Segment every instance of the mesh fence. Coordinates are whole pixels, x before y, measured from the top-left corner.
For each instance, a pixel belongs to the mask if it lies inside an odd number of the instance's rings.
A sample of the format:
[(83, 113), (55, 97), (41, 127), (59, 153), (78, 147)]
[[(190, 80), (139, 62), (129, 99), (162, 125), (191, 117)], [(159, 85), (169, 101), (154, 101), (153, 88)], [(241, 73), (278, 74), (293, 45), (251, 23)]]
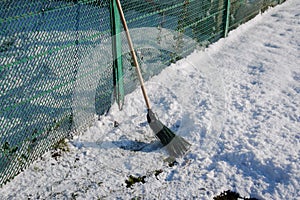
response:
[[(112, 1), (106, 0), (52, 0), (48, 1), (38, 0), (31, 1), (13, 0), (5, 0), (1, 2), (0, 13), (0, 165), (0, 186), (12, 178), (25, 168), (34, 160), (50, 149), (63, 138), (68, 137), (73, 132), (81, 132), (94, 120), (95, 114), (100, 115), (106, 112), (114, 101), (114, 96), (123, 96), (133, 91), (138, 85), (126, 39), (120, 36), (121, 44), (115, 45), (111, 36), (115, 33), (113, 26), (120, 24), (119, 18), (114, 18)], [(195, 43), (187, 44), (185, 37), (193, 38), (201, 46), (205, 46), (224, 36), (227, 31), (250, 19), (269, 6), (281, 3), (281, 1), (265, 0), (236, 0), (230, 1), (216, 0), (125, 0), (121, 1), (129, 27), (132, 31), (136, 49), (142, 69), (143, 75), (146, 80), (158, 73), (165, 67), (190, 54), (196, 47)], [(121, 62), (115, 62), (113, 53), (117, 49), (122, 54), (117, 56)], [(148, 35), (149, 31), (143, 27), (148, 27), (153, 31)], [(115, 89), (119, 84), (124, 89)], [(162, 46), (167, 39), (168, 45)], [(116, 67), (120, 70), (116, 76)], [(167, 33), (163, 30), (173, 30)], [(122, 104), (122, 99), (117, 103)]]

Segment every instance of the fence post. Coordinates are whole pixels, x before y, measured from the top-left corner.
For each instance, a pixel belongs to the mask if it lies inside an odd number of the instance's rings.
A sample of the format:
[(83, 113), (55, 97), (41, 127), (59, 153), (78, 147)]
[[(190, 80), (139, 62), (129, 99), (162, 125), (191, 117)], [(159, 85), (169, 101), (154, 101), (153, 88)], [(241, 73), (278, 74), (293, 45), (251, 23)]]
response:
[(114, 90), (115, 98), (118, 104), (120, 110), (122, 109), (124, 102), (124, 95), (123, 74), (122, 57), (122, 53), (121, 34), (120, 36), (121, 28), (121, 24), (120, 17), (117, 6), (116, 1), (117, 0), (111, 0), (110, 3), (110, 10), (111, 28), (112, 44), (113, 64), (113, 78)]
[(225, 28), (224, 37), (227, 37), (229, 28), (230, 18), (230, 8), (231, 4), (230, 0), (227, 0), (226, 16)]

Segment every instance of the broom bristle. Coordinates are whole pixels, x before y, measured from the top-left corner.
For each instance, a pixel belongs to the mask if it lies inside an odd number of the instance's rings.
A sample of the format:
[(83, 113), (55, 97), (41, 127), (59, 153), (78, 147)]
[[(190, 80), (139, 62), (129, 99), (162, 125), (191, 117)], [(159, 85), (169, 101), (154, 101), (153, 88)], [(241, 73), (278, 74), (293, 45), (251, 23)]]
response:
[(170, 155), (170, 156), (178, 158), (178, 157), (182, 157), (189, 149), (191, 145), (189, 142), (188, 142), (183, 138), (175, 134), (159, 120), (157, 118), (154, 113), (150, 110), (148, 110), (147, 120), (151, 128), (159, 139)]
[(188, 142), (183, 138), (179, 136), (175, 135), (175, 137), (171, 140), (169, 144), (165, 146), (166, 150), (168, 151), (169, 155), (174, 157), (176, 158), (181, 157), (185, 155), (189, 149), (191, 145), (189, 142)]

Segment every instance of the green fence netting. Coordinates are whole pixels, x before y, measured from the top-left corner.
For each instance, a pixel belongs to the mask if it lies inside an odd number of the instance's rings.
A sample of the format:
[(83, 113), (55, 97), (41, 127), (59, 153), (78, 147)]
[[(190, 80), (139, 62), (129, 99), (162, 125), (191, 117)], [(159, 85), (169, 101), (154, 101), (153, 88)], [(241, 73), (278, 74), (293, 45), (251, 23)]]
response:
[[(0, 10), (0, 186), (4, 184), (63, 138), (70, 136), (70, 133), (81, 132), (94, 120), (95, 114), (102, 115), (109, 109), (116, 96), (121, 109), (123, 104), (124, 96), (134, 90), (138, 84), (127, 43), (123, 33), (119, 33), (123, 29), (112, 1), (106, 0), (52, 0), (48, 1), (38, 0), (29, 1), (19, 0), (2, 0)], [(262, 10), (283, 2), (270, 0), (121, 0), (142, 69), (143, 75), (146, 80), (158, 73), (166, 67), (189, 54), (198, 46), (205, 46), (224, 36), (228, 30), (232, 30), (240, 24), (252, 18)]]
[[(102, 113), (110, 107), (113, 84), (112, 83), (111, 63), (100, 62), (96, 59), (88, 59), (92, 55), (99, 58), (104, 54), (112, 54), (100, 48), (97, 52), (93, 51), (94, 47), (98, 45), (103, 41), (110, 40), (109, 1), (94, 2), (50, 1), (28, 1), (15, 0), (11, 1), (2, 1), (0, 11), (0, 45), (0, 89), (0, 148), (0, 186), (63, 138), (67, 136), (73, 129), (75, 122), (77, 130), (84, 126), (93, 119), (90, 107), (97, 107), (98, 112)], [(89, 102), (80, 102), (79, 98), (85, 96), (91, 89), (92, 85), (88, 85), (97, 78), (97, 84), (94, 88), (99, 96), (94, 97), (94, 105), (85, 105)], [(80, 120), (74, 121), (74, 116), (80, 116)], [(85, 92), (84, 87), (89, 88)]]

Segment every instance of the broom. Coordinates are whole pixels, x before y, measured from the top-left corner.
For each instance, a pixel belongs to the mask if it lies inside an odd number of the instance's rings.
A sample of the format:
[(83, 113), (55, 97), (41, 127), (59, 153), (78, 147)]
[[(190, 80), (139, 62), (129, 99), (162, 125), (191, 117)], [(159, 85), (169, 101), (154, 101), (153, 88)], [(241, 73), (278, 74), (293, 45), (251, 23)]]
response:
[(146, 91), (140, 68), (130, 35), (121, 4), (119, 0), (116, 0), (118, 9), (121, 17), (121, 20), (125, 30), (128, 43), (134, 63), (136, 71), (141, 87), (143, 95), (147, 108), (147, 120), (150, 126), (150, 127), (154, 132), (157, 137), (166, 148), (171, 157), (180, 157), (184, 155), (188, 150), (191, 145), (189, 142), (188, 142), (183, 138), (179, 136), (178, 136), (174, 133), (160, 121), (156, 115), (151, 109), (150, 103)]

